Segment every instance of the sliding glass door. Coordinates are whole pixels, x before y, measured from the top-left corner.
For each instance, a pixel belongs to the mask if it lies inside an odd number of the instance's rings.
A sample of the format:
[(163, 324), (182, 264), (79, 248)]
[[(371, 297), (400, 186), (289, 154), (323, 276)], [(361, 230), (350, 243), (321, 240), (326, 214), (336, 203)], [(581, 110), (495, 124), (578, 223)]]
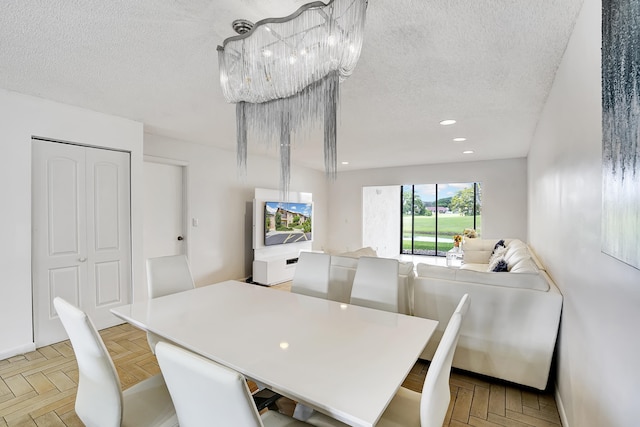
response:
[(465, 229), (475, 229), (479, 234), (481, 225), (481, 185), (477, 183), (453, 183), (451, 184), (432, 184), (406, 185), (402, 186), (401, 210), (402, 214), (402, 232), (401, 253), (423, 255), (442, 256), (453, 247), (453, 236), (462, 235)]

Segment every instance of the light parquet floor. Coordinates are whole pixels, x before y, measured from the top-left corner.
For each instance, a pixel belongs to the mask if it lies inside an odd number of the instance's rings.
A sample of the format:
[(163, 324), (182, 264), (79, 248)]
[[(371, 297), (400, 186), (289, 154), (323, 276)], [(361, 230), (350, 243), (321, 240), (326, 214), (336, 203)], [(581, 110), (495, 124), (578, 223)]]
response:
[[(72, 347), (67, 340), (53, 345), (40, 348), (33, 352), (0, 361), (0, 427), (27, 426), (63, 426), (74, 427), (83, 425), (74, 412), (74, 403), (78, 377), (77, 366)], [(481, 427), (545, 427), (561, 425), (555, 401), (552, 394), (522, 388), (495, 380), (479, 377), (454, 370), (450, 381), (452, 398), (445, 424), (452, 427), (472, 426)], [(127, 388), (142, 380), (160, 372), (156, 359), (149, 350), (144, 332), (126, 324), (102, 330), (100, 333), (115, 363), (123, 388)], [(402, 385), (420, 392), (428, 367), (428, 362), (418, 360)], [(283, 412), (291, 412), (294, 404), (283, 397), (277, 404)], [(287, 291), (291, 285), (285, 284), (274, 288)]]

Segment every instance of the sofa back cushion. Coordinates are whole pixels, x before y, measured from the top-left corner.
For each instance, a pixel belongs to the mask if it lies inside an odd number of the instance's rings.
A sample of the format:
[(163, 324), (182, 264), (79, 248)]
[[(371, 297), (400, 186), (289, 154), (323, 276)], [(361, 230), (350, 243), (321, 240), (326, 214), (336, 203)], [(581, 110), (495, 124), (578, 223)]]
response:
[(543, 291), (549, 291), (549, 284), (544, 276), (541, 275), (534, 262), (530, 258), (521, 261), (512, 267), (513, 272), (486, 272), (486, 264), (468, 264), (465, 262), (461, 268), (451, 268), (420, 263), (416, 267), (417, 277), (422, 277), (480, 284), (516, 288), (531, 289)]
[(495, 245), (499, 241), (496, 239), (465, 238), (463, 246), (464, 256), (464, 263), (474, 263), (487, 264)]

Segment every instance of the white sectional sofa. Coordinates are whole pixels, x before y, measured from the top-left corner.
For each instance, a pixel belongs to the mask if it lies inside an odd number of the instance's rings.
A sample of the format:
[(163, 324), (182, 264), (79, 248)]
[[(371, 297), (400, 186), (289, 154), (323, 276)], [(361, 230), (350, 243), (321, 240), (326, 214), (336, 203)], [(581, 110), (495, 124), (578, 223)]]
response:
[[(368, 248), (363, 248), (356, 251), (331, 256), (330, 279), (328, 299), (340, 302), (349, 303), (355, 274), (359, 257), (364, 256), (377, 256), (375, 250)], [(399, 312), (405, 314), (412, 314), (412, 307), (414, 268), (414, 264), (410, 262), (399, 262), (399, 275), (398, 279), (399, 291), (398, 298)]]
[(471, 305), (462, 328), (453, 363), (454, 367), (520, 384), (542, 390), (546, 388), (555, 346), (562, 308), (562, 296), (558, 289), (527, 245), (516, 239), (506, 239), (503, 257), (509, 271), (501, 272), (487, 271), (491, 254), (498, 240), (467, 239), (463, 245), (464, 263), (461, 268), (449, 268), (420, 263), (416, 267), (416, 276), (413, 283), (414, 299), (414, 315), (440, 321), (439, 327), (420, 358), (431, 360), (446, 325), (461, 297), (466, 293), (470, 294)]

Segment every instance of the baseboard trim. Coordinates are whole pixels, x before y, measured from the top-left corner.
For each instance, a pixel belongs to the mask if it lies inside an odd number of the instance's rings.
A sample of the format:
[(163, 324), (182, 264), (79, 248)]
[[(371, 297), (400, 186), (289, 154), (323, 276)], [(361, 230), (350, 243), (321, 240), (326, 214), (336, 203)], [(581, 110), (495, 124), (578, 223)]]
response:
[(570, 427), (566, 414), (563, 403), (561, 397), (559, 393), (559, 389), (557, 383), (555, 385), (555, 391), (554, 395), (555, 395), (556, 404), (559, 414), (562, 426), (565, 427)]
[(14, 356), (19, 355), (33, 351), (36, 349), (34, 342), (27, 344), (7, 350), (0, 352), (0, 360), (8, 359)]

